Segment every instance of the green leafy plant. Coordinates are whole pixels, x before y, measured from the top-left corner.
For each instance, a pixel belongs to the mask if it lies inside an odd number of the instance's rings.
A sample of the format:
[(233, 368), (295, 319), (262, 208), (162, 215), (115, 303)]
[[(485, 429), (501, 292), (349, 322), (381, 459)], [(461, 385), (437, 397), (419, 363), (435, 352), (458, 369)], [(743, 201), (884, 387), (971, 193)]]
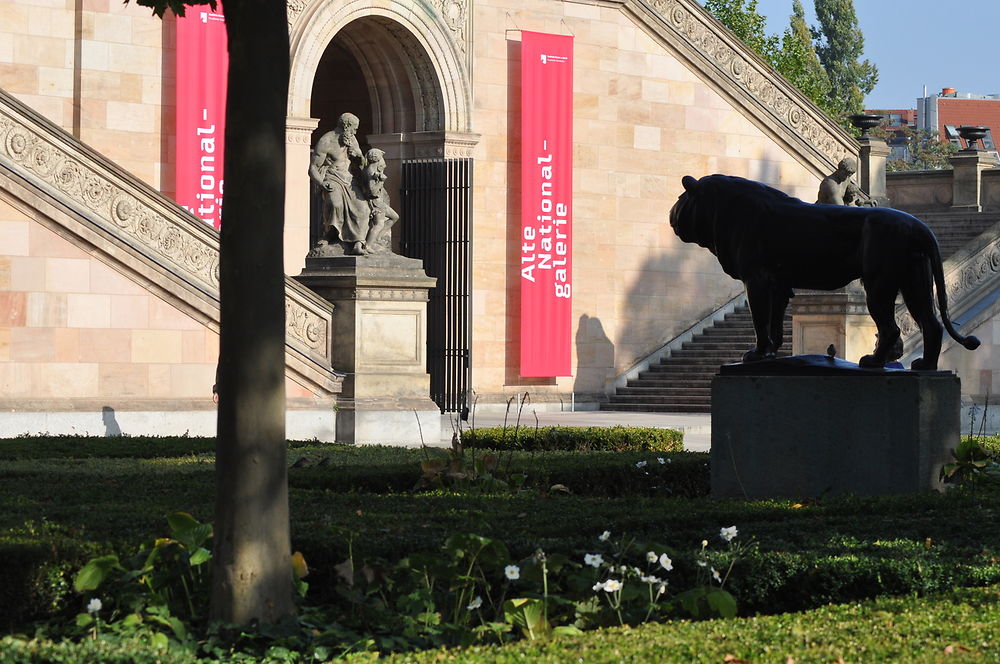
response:
[(960, 484), (985, 483), (995, 483), (1000, 482), (1000, 465), (990, 457), (988, 453), (979, 440), (972, 438), (965, 438), (951, 453), (954, 461), (943, 466), (940, 473), (941, 478), (945, 481)]
[(100, 611), (104, 603), (94, 592), (103, 587), (112, 618), (121, 618), (123, 628), (138, 628), (145, 625), (168, 629), (178, 641), (188, 640), (187, 625), (204, 620), (207, 612), (210, 551), (207, 547), (212, 534), (212, 526), (198, 521), (184, 511), (167, 515), (171, 536), (154, 539), (123, 563), (116, 555), (110, 554), (92, 559), (78, 572), (74, 580), (74, 590), (91, 596), (88, 612), (78, 615), (77, 626), (86, 629), (100, 626)]

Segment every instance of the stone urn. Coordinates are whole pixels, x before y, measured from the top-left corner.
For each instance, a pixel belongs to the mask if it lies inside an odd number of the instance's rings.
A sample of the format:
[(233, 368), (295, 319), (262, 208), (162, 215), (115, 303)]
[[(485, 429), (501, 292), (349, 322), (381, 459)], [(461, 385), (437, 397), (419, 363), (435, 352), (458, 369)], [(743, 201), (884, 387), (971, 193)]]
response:
[(876, 114), (854, 114), (849, 116), (849, 120), (854, 127), (861, 129), (862, 133), (861, 138), (869, 138), (868, 131), (873, 128), (879, 125), (884, 116)]
[(960, 126), (958, 129), (959, 135), (967, 141), (967, 150), (974, 151), (979, 151), (978, 142), (986, 136), (989, 130), (987, 126)]

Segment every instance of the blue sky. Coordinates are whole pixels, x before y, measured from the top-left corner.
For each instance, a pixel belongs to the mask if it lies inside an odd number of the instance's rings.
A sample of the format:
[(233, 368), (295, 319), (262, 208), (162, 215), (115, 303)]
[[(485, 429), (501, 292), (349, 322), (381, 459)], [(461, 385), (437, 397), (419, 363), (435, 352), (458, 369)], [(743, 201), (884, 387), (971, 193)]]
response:
[[(879, 68), (879, 83), (866, 100), (866, 108), (913, 108), (925, 85), (929, 95), (949, 86), (961, 92), (984, 94), (1000, 94), (1000, 49), (998, 43), (1000, 24), (1000, 0), (908, 0), (901, 2), (886, 0), (854, 0), (854, 6), (865, 41), (865, 56)], [(793, 0), (758, 0), (758, 12), (768, 18), (768, 32), (779, 35), (787, 27)], [(815, 24), (812, 0), (802, 0), (810, 26)]]

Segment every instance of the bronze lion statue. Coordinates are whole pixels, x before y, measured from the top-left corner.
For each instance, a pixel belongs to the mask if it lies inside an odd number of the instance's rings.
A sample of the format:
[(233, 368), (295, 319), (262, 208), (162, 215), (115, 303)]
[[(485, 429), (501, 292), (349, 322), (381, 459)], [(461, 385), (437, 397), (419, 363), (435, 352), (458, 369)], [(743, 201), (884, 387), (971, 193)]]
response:
[(859, 359), (861, 367), (880, 367), (902, 356), (901, 332), (895, 321), (895, 300), (899, 292), (923, 336), (924, 354), (910, 365), (915, 370), (936, 370), (942, 342), (942, 328), (934, 309), (933, 292), (936, 287), (941, 319), (950, 336), (970, 351), (981, 345), (977, 338), (958, 335), (948, 317), (942, 261), (936, 237), (926, 224), (905, 212), (883, 207), (853, 207), (807, 203), (761, 183), (727, 175), (709, 175), (697, 180), (689, 175), (682, 179), (684, 190), (670, 211), (670, 225), (680, 239), (710, 249), (728, 275), (745, 283), (757, 344), (743, 355), (744, 362), (773, 358), (783, 342), (783, 319), (794, 288), (834, 290), (860, 278), (865, 290), (868, 310), (879, 332), (874, 352)]

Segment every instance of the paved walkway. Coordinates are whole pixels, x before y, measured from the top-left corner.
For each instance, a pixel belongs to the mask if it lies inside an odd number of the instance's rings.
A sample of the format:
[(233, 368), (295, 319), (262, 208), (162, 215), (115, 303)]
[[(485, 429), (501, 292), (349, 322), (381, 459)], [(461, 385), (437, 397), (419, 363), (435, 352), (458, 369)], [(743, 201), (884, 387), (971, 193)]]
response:
[[(521, 426), (535, 426), (537, 417), (537, 424), (541, 426), (626, 426), (653, 427), (677, 429), (684, 433), (684, 450), (706, 452), (710, 450), (711, 430), (711, 415), (707, 413), (647, 413), (604, 411), (535, 411), (529, 407), (521, 415), (520, 422)], [(505, 418), (502, 413), (487, 413), (477, 412), (474, 422), (463, 423), (463, 428), (473, 424), (477, 428), (483, 427), (502, 426)], [(450, 442), (454, 424), (454, 417), (442, 416), (442, 443)], [(513, 426), (517, 418), (509, 414), (506, 419), (509, 426)]]

